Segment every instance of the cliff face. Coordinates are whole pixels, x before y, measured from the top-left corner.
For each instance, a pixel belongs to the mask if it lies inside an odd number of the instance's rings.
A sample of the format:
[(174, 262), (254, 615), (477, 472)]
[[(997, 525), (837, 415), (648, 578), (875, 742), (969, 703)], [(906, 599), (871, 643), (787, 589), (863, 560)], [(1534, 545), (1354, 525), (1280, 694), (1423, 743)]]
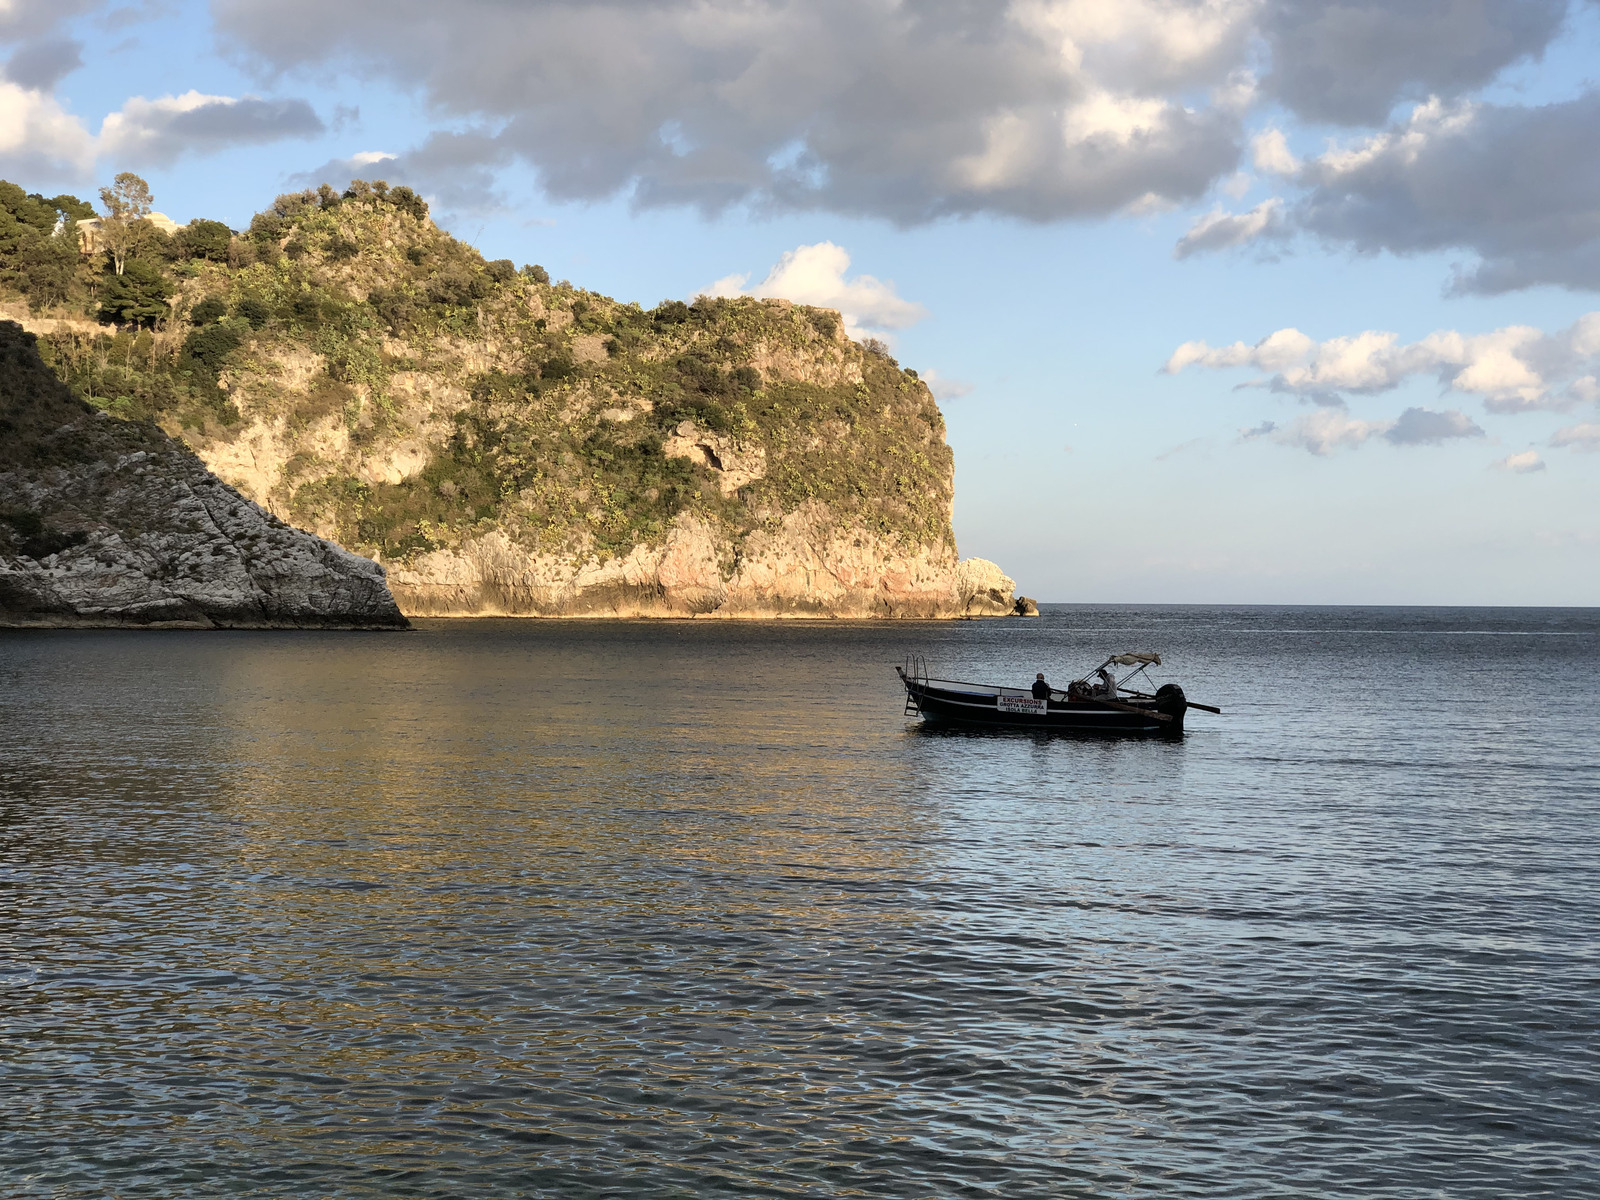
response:
[(43, 338), (52, 365), (83, 397), (112, 413), (150, 418), (187, 443), (218, 476), (283, 519), (385, 564), (399, 605), (410, 614), (837, 616), (944, 617), (1011, 613), (1013, 584), (991, 563), (958, 560), (950, 522), (954, 469), (941, 414), (925, 384), (881, 350), (846, 338), (837, 314), (778, 301), (708, 300), (644, 310), (482, 256), (433, 227), (416, 197), (356, 183), (347, 193), (283, 197), (219, 258), (190, 258), (168, 268), (173, 318), (157, 330), (91, 334), (60, 325)]
[(152, 426), (117, 419), (74, 398), (39, 359), (34, 338), (13, 322), (0, 322), (0, 627), (163, 625), (203, 628), (397, 627), (405, 624), (378, 565), (281, 522), (208, 473), (192, 453)]

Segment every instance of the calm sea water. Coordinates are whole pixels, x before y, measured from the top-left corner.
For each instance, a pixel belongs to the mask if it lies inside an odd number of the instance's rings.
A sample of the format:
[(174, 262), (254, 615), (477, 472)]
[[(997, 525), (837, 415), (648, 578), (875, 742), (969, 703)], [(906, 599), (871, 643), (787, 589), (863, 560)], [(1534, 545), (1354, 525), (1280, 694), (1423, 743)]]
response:
[[(1600, 611), (1057, 607), (1040, 620), (928, 625), (436, 622), (405, 635), (56, 633), (0, 636), (0, 1193), (8, 1197), (1282, 1197), (1580, 1197), (1600, 1194)], [(1162, 651), (1168, 677), (1227, 715), (1191, 714), (1183, 743), (929, 734), (906, 720), (892, 665), (914, 649), (939, 673), (1024, 683), (1040, 668), (1061, 684), (1117, 650)]]

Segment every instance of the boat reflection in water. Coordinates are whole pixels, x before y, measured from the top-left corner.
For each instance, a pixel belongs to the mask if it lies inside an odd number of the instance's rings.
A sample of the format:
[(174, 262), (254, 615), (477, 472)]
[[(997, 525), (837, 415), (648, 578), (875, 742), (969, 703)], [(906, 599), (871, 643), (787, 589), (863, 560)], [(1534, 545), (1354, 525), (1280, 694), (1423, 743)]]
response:
[[(1063, 690), (1048, 687), (1041, 676), (1031, 689), (930, 678), (922, 656), (914, 656), (897, 670), (906, 690), (906, 715), (917, 715), (930, 724), (993, 728), (1024, 728), (1036, 731), (1146, 735), (1182, 737), (1186, 711), (1192, 707), (1219, 714), (1221, 709), (1188, 701), (1181, 686), (1170, 682), (1156, 687), (1147, 674), (1150, 667), (1162, 665), (1159, 654), (1130, 652), (1113, 656)], [(1118, 668), (1130, 668), (1119, 677)], [(1155, 690), (1140, 690), (1135, 683)]]

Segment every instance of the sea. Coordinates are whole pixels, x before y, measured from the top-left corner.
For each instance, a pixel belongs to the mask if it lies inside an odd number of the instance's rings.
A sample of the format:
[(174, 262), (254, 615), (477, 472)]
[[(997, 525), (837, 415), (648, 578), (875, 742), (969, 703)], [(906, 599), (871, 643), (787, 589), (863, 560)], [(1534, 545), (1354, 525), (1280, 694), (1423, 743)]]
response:
[[(930, 1197), (1597, 1197), (1600, 1178), (1600, 609), (1045, 606), (1043, 617), (970, 623), (424, 620), (410, 633), (13, 632), (0, 635), (0, 1196), (26, 1198)], [(1182, 741), (931, 731), (905, 715), (895, 665), (921, 654), (935, 675), (1024, 686), (1041, 670), (1058, 686), (1125, 650), (1162, 654), (1156, 675), (1224, 713), (1190, 712)]]

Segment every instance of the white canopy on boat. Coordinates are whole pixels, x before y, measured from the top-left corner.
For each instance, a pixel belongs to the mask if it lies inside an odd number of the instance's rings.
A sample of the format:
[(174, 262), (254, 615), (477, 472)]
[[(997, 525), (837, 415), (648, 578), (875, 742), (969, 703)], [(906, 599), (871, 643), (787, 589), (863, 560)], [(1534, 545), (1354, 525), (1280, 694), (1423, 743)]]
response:
[(1110, 661), (1115, 664), (1127, 666), (1144, 665), (1161, 665), (1160, 654), (1147, 652), (1143, 653), (1130, 652), (1112, 657)]

